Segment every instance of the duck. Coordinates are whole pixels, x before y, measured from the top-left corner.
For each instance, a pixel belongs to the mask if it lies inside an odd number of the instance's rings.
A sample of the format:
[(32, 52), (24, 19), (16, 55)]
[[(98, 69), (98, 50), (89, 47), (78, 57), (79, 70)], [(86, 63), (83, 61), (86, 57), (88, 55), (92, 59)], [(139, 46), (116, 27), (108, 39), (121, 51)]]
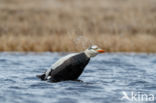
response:
[(38, 75), (36, 76), (42, 80), (46, 80), (45, 81), (47, 80), (51, 82), (57, 82), (70, 80), (77, 81), (80, 76), (84, 70), (85, 68), (88, 64), (91, 58), (96, 56), (98, 54), (104, 53), (105, 51), (97, 46), (98, 45), (93, 45), (91, 46), (85, 50), (81, 52), (77, 53), (72, 53), (65, 56), (56, 61), (55, 63), (51, 65), (49, 69), (45, 70), (47, 71), (40, 75)]

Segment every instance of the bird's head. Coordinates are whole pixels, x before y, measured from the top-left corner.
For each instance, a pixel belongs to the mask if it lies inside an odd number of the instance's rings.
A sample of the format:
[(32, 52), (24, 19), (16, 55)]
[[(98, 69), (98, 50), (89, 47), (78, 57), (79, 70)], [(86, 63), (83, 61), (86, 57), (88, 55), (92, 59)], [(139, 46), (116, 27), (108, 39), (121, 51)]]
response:
[(85, 55), (86, 53), (87, 57), (90, 57), (88, 58), (96, 56), (97, 54), (104, 53), (104, 50), (103, 50), (96, 45), (94, 45), (85, 50)]

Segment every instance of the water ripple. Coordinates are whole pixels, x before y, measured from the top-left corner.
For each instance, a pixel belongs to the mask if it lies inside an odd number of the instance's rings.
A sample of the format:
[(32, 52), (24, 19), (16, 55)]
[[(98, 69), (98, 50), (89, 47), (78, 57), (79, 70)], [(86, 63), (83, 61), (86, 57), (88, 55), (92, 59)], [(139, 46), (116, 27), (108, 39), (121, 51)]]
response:
[[(67, 53), (48, 53), (50, 52), (44, 53), (5, 53), (0, 53), (0, 74), (1, 72), (0, 79), (0, 101), (3, 101), (3, 103), (44, 103), (42, 102), (49, 103), (108, 103), (136, 103), (136, 102), (124, 101), (121, 100), (122, 95), (122, 91), (129, 93), (132, 91), (136, 92), (139, 91), (145, 93), (152, 93), (156, 95), (156, 59), (156, 55), (152, 54), (148, 55), (149, 54), (121, 53), (108, 53), (101, 55), (99, 55), (91, 60), (89, 64), (79, 79), (83, 81), (83, 82), (70, 81), (66, 81), (57, 83), (52, 83), (45, 81), (41, 81), (35, 76), (45, 71), (48, 67), (58, 59)], [(153, 102), (145, 102), (148, 103), (155, 103)], [(138, 103), (144, 103), (142, 102), (137, 102)]]

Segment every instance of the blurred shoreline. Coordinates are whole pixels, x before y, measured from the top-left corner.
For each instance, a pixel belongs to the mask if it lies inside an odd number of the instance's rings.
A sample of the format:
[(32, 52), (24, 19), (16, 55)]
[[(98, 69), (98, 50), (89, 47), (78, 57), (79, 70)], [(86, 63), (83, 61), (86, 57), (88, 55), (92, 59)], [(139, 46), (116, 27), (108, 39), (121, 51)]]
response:
[(156, 53), (156, 4), (156, 0), (1, 0), (0, 3), (0, 51), (12, 51), (27, 52), (31, 51), (36, 52), (43, 52), (47, 51), (58, 52), (65, 52), (80, 51), (85, 49), (89, 46), (93, 44), (99, 45), (100, 47), (105, 49), (108, 52), (139, 52)]

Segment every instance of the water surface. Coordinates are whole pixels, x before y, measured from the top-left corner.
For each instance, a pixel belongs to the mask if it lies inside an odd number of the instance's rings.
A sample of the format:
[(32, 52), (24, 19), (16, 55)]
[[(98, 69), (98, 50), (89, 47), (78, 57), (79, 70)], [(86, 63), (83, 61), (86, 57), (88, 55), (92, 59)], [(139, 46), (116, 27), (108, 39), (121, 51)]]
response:
[(66, 53), (6, 53), (0, 53), (0, 103), (155, 103), (156, 101), (152, 102), (148, 101), (130, 101), (125, 99), (121, 100), (124, 91), (130, 98), (133, 91), (137, 94), (141, 93), (142, 94), (147, 94), (147, 95), (151, 94), (155, 95), (155, 101), (156, 99), (156, 54), (146, 54), (124, 53), (108, 53), (99, 55), (92, 59), (79, 79), (85, 81), (83, 82), (68, 81), (56, 83), (50, 83), (46, 81), (41, 81), (35, 76), (45, 71), (48, 67), (62, 56), (66, 55)]

